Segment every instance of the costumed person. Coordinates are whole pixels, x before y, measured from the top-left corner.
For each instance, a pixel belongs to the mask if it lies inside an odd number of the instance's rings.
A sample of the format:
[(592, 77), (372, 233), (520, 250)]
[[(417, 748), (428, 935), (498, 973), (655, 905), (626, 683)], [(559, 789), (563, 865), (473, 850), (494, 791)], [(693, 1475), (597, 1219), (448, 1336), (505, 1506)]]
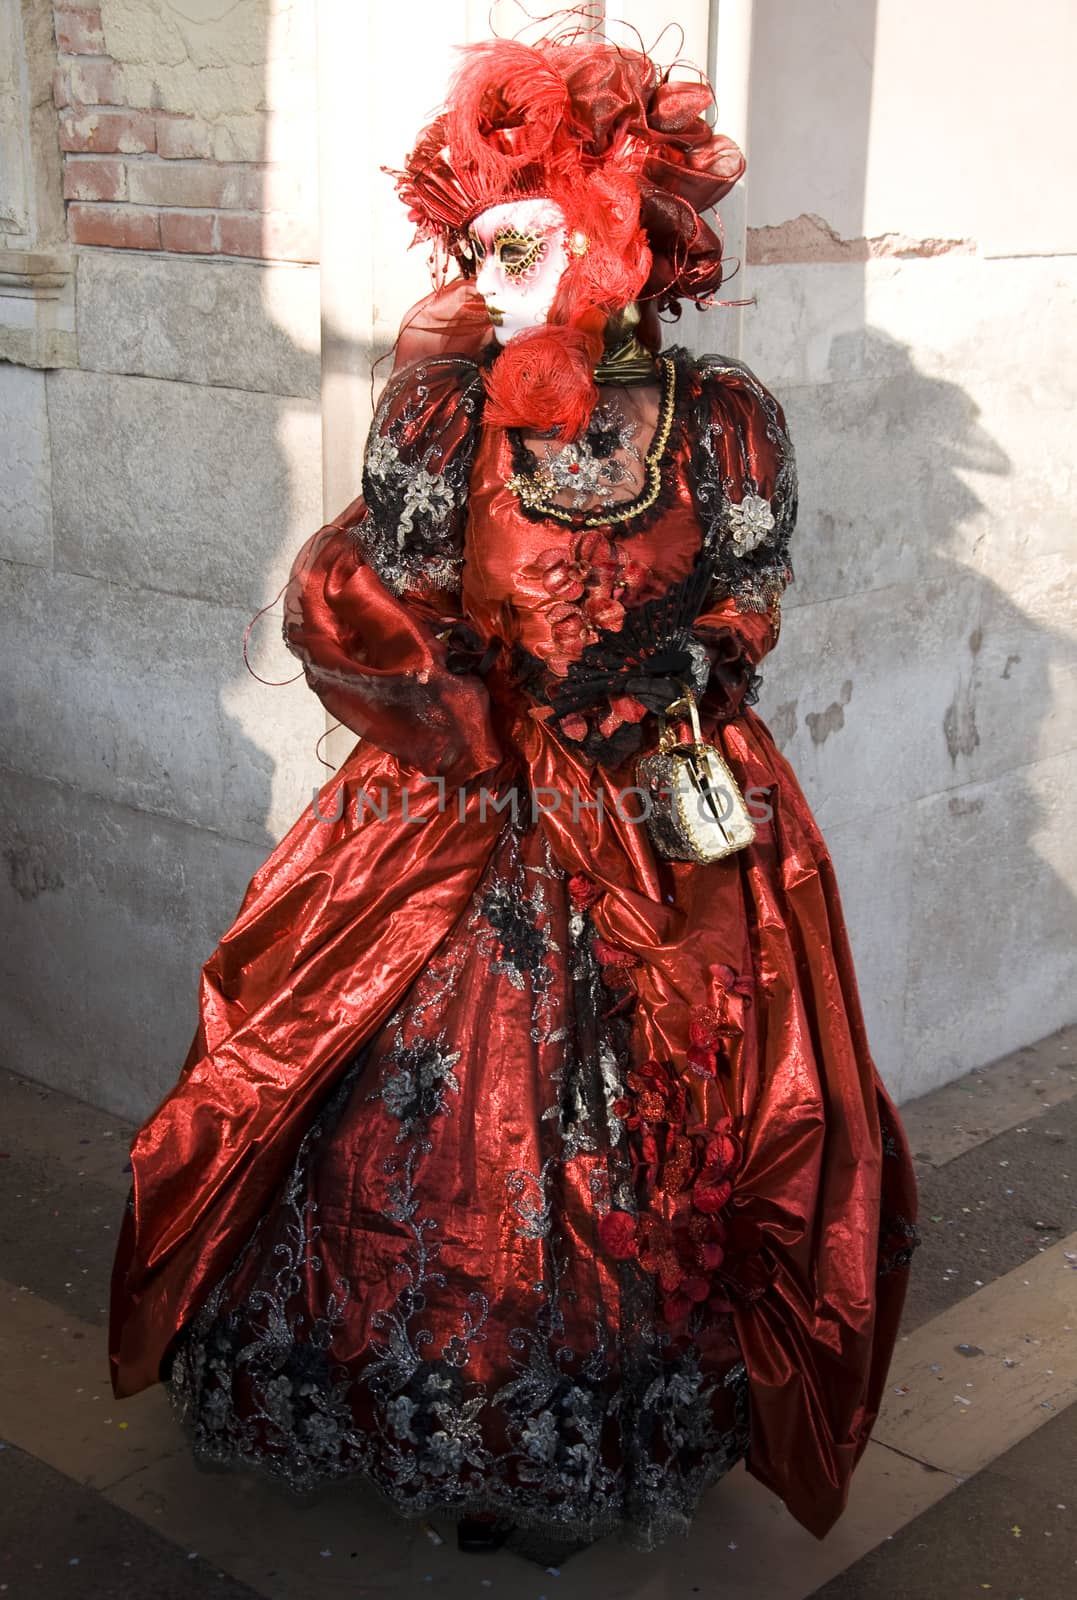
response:
[(796, 778), (757, 711), (760, 663), (777, 642), (797, 504), (794, 456), (781, 405), (744, 364), (662, 345), (662, 327), (684, 302), (712, 303), (723, 274), (721, 240), (703, 218), (743, 173), (742, 153), (706, 123), (711, 88), (664, 72), (641, 50), (558, 36), (465, 46), (442, 113), (420, 136), (396, 183), (439, 274), (435, 292), (408, 317), (368, 438), (360, 497), (310, 537), (293, 562), (282, 631), (315, 693), (359, 742), (251, 880), (238, 915), (202, 969), (198, 1028), (178, 1081), (138, 1131), (113, 1278), (109, 1351), (116, 1397), (164, 1382), (199, 1460), (266, 1470), (303, 1495), (329, 1479), (360, 1478), (400, 1515), (450, 1518), (464, 1549), (508, 1545), (545, 1561), (615, 1532), (643, 1550), (690, 1528), (705, 1490), (741, 1460), (820, 1539), (838, 1519), (876, 1417), (917, 1241), (914, 1175), (900, 1120), (871, 1057), (832, 860)]

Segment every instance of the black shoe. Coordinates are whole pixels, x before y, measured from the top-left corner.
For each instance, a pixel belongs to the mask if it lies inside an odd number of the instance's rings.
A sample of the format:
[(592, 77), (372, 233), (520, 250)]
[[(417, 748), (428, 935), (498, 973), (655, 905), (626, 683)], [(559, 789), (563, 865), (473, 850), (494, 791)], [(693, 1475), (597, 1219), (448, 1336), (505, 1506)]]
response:
[(513, 1525), (500, 1519), (486, 1520), (463, 1518), (457, 1524), (457, 1546), (460, 1551), (471, 1553), (494, 1551), (501, 1548), (509, 1534), (513, 1531)]

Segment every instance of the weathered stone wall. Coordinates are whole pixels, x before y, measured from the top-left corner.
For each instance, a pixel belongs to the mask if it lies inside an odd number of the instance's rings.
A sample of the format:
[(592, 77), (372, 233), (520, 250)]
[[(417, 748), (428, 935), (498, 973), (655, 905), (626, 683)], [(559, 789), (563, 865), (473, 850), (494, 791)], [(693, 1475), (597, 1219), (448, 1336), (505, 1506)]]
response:
[[(195, 1027), (198, 969), (235, 913), (247, 882), (327, 773), (314, 753), (326, 719), (303, 683), (265, 687), (244, 666), (244, 632), (257, 609), (274, 601), (299, 542), (322, 521), (318, 266), (316, 156), (313, 6), (207, 0), (103, 0), (102, 6), (58, 6), (46, 32), (50, 61), (33, 60), (45, 88), (58, 190), (62, 181), (72, 256), (70, 342), (18, 347), (42, 369), (0, 362), (0, 579), (7, 622), (1, 648), (11, 693), (4, 721), (2, 917), (9, 932), (1, 1016), (9, 1064), (97, 1103), (135, 1116), (170, 1087)], [(253, 669), (269, 680), (292, 679), (297, 665), (279, 642), (279, 605), (253, 626), (248, 647)], [(0, 298), (0, 321), (14, 338), (17, 306), (43, 306), (30, 273), (21, 274), (18, 300)], [(42, 268), (64, 263), (28, 233)]]
[(159, 0), (102, 0), (100, 5), (54, 7), (58, 62), (54, 76), (70, 234), (74, 244), (311, 262), (319, 258), (314, 104), (314, 35), (312, 6), (251, 0), (232, 6), (203, 0), (181, 6)]
[[(359, 11), (345, 65), (315, 61), (315, 13), (345, 15), (346, 0), (101, 0), (100, 6), (0, 0), (0, 576), (6, 607), (2, 914), (9, 932), (0, 1014), (12, 1066), (118, 1111), (139, 1116), (171, 1085), (194, 1026), (197, 970), (234, 914), (247, 881), (326, 775), (314, 752), (326, 720), (302, 682), (264, 688), (243, 665), (243, 633), (257, 608), (274, 600), (300, 541), (357, 490), (369, 364), (425, 285), (421, 256), (403, 257), (410, 230), (378, 165), (396, 162), (441, 91), (453, 41), (486, 34), (487, 0)], [(740, 318), (744, 356), (785, 401), (800, 458), (803, 509), (780, 646), (766, 664), (761, 711), (798, 774), (834, 854), (875, 1055), (891, 1089), (906, 1098), (1073, 1019), (1075, 858), (1066, 797), (1073, 792), (1073, 633), (1074, 173), (1065, 71), (1075, 26), (1066, 0), (1045, 0), (1014, 29), (1004, 0), (883, 0), (854, 7), (756, 0), (750, 90), (747, 264), (728, 292), (755, 296)], [(623, 0), (615, 9), (651, 42), (670, 19), (686, 29), (685, 56), (708, 56), (708, 0)], [(251, 663), (266, 679), (292, 678), (274, 607), (251, 631)], [(699, 350), (733, 347), (737, 313), (686, 314), (672, 335)], [(506, 32), (520, 24), (510, 3), (492, 13)]]

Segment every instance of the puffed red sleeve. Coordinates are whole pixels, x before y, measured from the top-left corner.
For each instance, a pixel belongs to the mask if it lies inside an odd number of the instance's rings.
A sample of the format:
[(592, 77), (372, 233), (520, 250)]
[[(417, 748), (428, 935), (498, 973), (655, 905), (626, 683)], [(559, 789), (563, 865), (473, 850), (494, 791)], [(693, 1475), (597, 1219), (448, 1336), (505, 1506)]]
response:
[(797, 516), (797, 478), (795, 454), (781, 405), (746, 365), (729, 358), (708, 357), (699, 363), (700, 390), (694, 444), (696, 494), (704, 522), (704, 542), (713, 555), (716, 577), (704, 611), (698, 616), (694, 632), (710, 650), (728, 653), (734, 643), (749, 666), (755, 667), (777, 642), (781, 623), (781, 597), (794, 576), (789, 547)]
[(365, 454), (362, 496), (313, 535), (295, 557), (284, 599), (283, 640), (302, 665), (308, 683), (334, 718), (411, 768), (462, 782), (497, 765), (503, 755), (492, 726), (487, 685), (477, 673), (450, 671), (445, 635), (462, 617), (459, 597), (470, 471), (482, 402), (481, 376), (473, 361), (448, 356), (406, 365), (392, 376), (377, 407)]

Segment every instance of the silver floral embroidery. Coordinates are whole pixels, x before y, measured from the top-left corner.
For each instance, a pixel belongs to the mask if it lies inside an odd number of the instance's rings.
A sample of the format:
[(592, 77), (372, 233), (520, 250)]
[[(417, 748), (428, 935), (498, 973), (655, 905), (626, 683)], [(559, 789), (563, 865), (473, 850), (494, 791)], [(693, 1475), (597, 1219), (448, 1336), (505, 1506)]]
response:
[[(741, 610), (771, 611), (794, 576), (789, 546), (797, 519), (798, 495), (795, 451), (775, 399), (746, 365), (727, 357), (703, 357), (697, 365), (703, 387), (695, 418), (694, 493), (704, 526), (704, 544), (714, 557), (717, 574), (712, 600), (716, 603), (731, 595)], [(736, 420), (721, 421), (721, 408), (715, 405), (715, 394), (724, 385), (748, 393), (762, 410), (767, 438), (776, 446), (777, 465), (769, 499), (762, 494), (747, 465), (749, 453)], [(725, 455), (745, 463), (739, 476), (724, 477), (722, 439), (728, 428), (735, 431)]]
[(757, 495), (748, 494), (742, 501), (730, 503), (727, 512), (727, 520), (734, 546), (739, 556), (750, 552), (763, 542), (775, 525), (775, 518), (768, 501)]
[(397, 544), (402, 547), (406, 538), (412, 534), (417, 516), (431, 517), (448, 516), (454, 508), (453, 494), (443, 475), (431, 473), (420, 467), (412, 471), (405, 486), (403, 509), (397, 528)]
[(436, 1115), (447, 1114), (446, 1091), (459, 1092), (460, 1085), (452, 1069), (460, 1058), (460, 1051), (446, 1051), (441, 1041), (419, 1038), (406, 1045), (398, 1032), (397, 1046), (386, 1057), (387, 1072), (383, 1079), (380, 1096), (390, 1114), (401, 1122), (401, 1127), (397, 1137), (398, 1144), (412, 1135), (417, 1125)]
[[(379, 402), (367, 442), (363, 475), (363, 492), (368, 514), (356, 526), (353, 534), (367, 562), (393, 594), (429, 589), (454, 591), (459, 589), (463, 563), (462, 551), (468, 487), (483, 391), (476, 364), (460, 358), (443, 357), (421, 364), (397, 380), (390, 379)], [(453, 380), (448, 415), (462, 415), (465, 424), (455, 448), (448, 449), (436, 422), (421, 431), (416, 424), (428, 404), (433, 381)]]
[[(550, 1036), (551, 1025), (549, 992), (555, 975), (549, 958), (562, 950), (553, 934), (550, 901), (541, 878), (550, 876), (550, 855), (547, 843), (545, 868), (526, 865), (520, 859), (520, 840), (525, 823), (515, 818), (508, 829), (509, 849), (506, 871), (493, 873), (467, 924), (487, 959), (490, 972), (504, 976), (521, 993), (529, 986), (533, 997), (531, 1038), (535, 1043)], [(526, 876), (539, 878), (527, 889)]]
[(388, 437), (380, 434), (372, 429), (367, 448), (365, 466), (366, 473), (372, 478), (383, 481), (394, 471), (399, 470), (400, 454), (396, 447)]
[(633, 441), (640, 428), (639, 422), (629, 419), (613, 404), (606, 402), (595, 407), (586, 431), (580, 441), (557, 447), (548, 443), (544, 445), (545, 460), (535, 473), (513, 475), (507, 486), (528, 504), (535, 505), (560, 493), (572, 491), (571, 507), (578, 509), (592, 503), (607, 504), (612, 501), (615, 488), (633, 476), (616, 452), (640, 462), (644, 459)]

